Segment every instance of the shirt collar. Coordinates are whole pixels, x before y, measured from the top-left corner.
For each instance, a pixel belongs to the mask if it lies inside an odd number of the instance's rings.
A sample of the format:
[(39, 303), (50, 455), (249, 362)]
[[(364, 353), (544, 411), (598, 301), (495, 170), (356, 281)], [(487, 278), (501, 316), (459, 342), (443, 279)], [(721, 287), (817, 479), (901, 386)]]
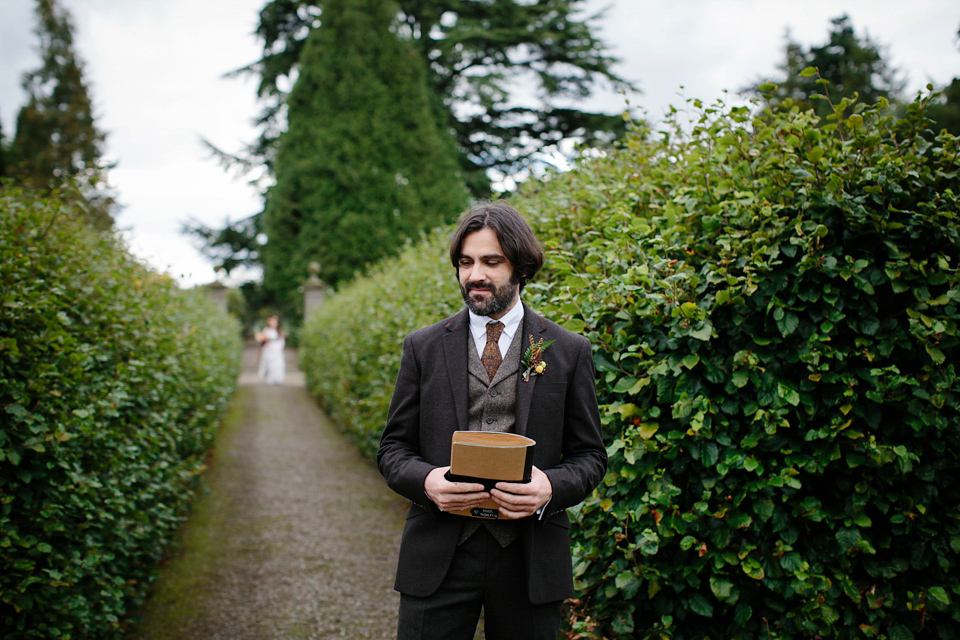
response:
[[(523, 319), (524, 311), (522, 302), (518, 301), (516, 305), (502, 317), (498, 320), (504, 324), (503, 334), (512, 341), (514, 335), (518, 329)], [(471, 333), (475, 340), (486, 336), (486, 324), (496, 321), (488, 317), (475, 314), (472, 310), (468, 310), (470, 321), (470, 327)]]

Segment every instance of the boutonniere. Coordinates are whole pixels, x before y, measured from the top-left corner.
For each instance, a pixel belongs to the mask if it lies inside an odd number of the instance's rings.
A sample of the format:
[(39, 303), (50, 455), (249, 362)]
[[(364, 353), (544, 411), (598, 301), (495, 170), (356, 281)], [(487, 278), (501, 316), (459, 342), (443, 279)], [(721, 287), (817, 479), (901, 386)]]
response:
[(555, 340), (546, 341), (542, 338), (535, 344), (531, 334), (529, 337), (530, 346), (523, 355), (521, 362), (524, 369), (523, 379), (526, 383), (532, 375), (538, 375), (543, 373), (547, 364), (542, 358), (543, 353)]

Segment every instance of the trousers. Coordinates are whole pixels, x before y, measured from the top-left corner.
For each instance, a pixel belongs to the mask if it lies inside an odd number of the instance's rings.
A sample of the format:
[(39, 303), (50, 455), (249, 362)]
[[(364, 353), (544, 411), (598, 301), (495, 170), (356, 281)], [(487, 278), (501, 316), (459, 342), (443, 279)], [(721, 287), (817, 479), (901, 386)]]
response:
[(401, 594), (398, 621), (398, 640), (473, 640), (482, 609), (484, 617), (484, 632), (487, 640), (557, 640), (561, 618), (561, 601), (534, 605), (529, 601), (521, 540), (515, 540), (504, 549), (485, 528), (481, 527), (458, 547), (449, 570), (437, 591), (430, 596), (423, 598)]

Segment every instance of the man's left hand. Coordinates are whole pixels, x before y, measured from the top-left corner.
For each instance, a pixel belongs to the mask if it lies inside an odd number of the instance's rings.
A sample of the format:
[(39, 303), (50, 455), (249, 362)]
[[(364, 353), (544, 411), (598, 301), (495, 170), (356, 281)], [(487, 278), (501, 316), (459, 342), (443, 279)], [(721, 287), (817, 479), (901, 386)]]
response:
[(552, 486), (547, 475), (533, 465), (530, 483), (520, 483), (498, 482), (489, 494), (499, 506), (499, 511), (504, 518), (511, 519), (517, 519), (533, 515), (552, 498)]

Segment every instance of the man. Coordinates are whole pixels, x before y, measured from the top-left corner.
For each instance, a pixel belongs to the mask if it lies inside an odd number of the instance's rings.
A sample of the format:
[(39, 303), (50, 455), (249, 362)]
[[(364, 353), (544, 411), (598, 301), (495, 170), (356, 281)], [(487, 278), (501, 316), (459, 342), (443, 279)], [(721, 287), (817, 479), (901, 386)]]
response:
[[(398, 639), (472, 640), (482, 607), (487, 640), (557, 638), (563, 600), (574, 595), (566, 509), (582, 501), (604, 477), (607, 456), (601, 439), (591, 347), (587, 340), (537, 315), (520, 302), (521, 289), (542, 267), (543, 254), (529, 226), (515, 210), (503, 203), (484, 203), (464, 215), (451, 240), (450, 255), (467, 308), (452, 317), (406, 336), (400, 369), (378, 455), (378, 466), (391, 488), (412, 501), (403, 533), (395, 587), (401, 594)], [(536, 440), (531, 480), (528, 484), (499, 482), (488, 493), (481, 484), (447, 481), (452, 435), (455, 430), (511, 431)], [(490, 497), (498, 504), (500, 519), (482, 520), (448, 513), (477, 506)], [(522, 366), (522, 352), (534, 344), (541, 345), (543, 367)]]

